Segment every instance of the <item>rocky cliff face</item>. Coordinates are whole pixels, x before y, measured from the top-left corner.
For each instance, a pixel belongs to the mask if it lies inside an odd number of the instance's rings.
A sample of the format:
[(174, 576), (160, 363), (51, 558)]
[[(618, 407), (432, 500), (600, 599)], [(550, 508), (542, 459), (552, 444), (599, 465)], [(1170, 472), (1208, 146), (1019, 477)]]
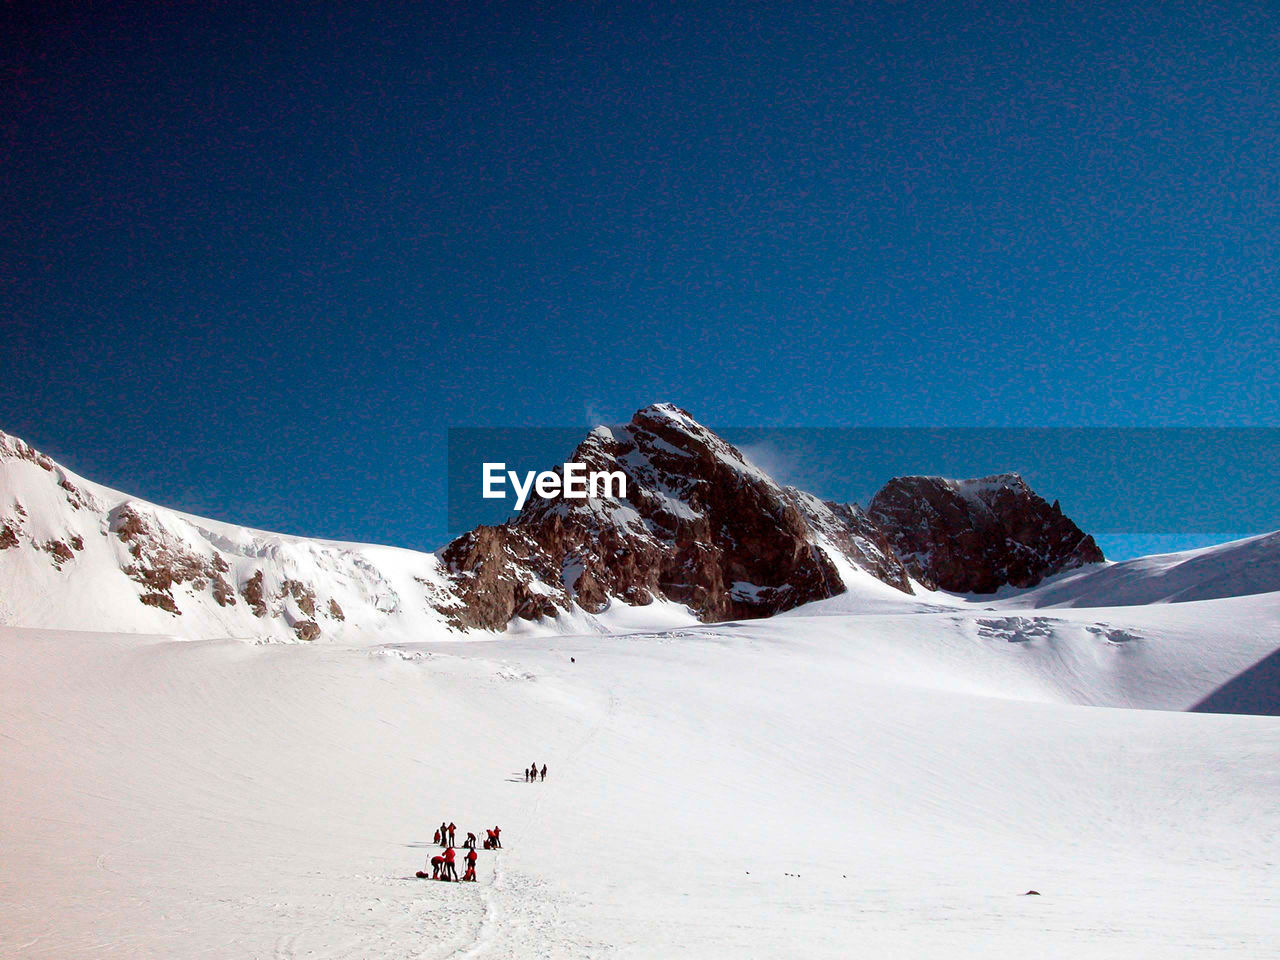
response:
[(1095, 542), (1062, 513), (1057, 503), (1050, 504), (1035, 493), (1018, 474), (1004, 474), (979, 479), (955, 481), (936, 477), (909, 476), (893, 479), (871, 499), (867, 515), (884, 531), (897, 554), (915, 579), (931, 588), (968, 593), (991, 593), (1003, 586), (1032, 587), (1052, 573), (1105, 559)]
[(591, 613), (604, 609), (613, 599), (639, 606), (661, 598), (683, 604), (705, 621), (761, 617), (845, 590), (842, 569), (862, 569), (909, 594), (907, 573), (883, 535), (855, 505), (835, 505), (782, 486), (747, 461), (738, 450), (671, 404), (643, 408), (623, 427), (595, 429), (568, 459), (586, 464), (588, 471), (620, 471), (628, 478), (626, 499), (533, 500), (512, 523), (470, 532), (441, 553), (462, 594), (468, 625), (496, 628), (514, 616), (537, 617), (578, 606)]

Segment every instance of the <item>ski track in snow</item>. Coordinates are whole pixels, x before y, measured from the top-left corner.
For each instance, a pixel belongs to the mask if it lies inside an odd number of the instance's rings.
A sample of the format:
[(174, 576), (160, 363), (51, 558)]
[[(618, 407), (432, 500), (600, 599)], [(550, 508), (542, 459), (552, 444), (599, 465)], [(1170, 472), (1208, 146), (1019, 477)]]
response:
[[(505, 956), (553, 956), (545, 951), (547, 944), (555, 942), (565, 925), (556, 902), (536, 879), (522, 875), (509, 876), (504, 869), (505, 847), (494, 854), (492, 879), (489, 883), (478, 885), (478, 894), (484, 905), (484, 915), (472, 944), (451, 956), (468, 960), (503, 951)], [(595, 723), (583, 739), (558, 761), (561, 776), (572, 775), (575, 760), (591, 743), (617, 712), (617, 698), (610, 688), (608, 706), (603, 717)], [(539, 811), (546, 788), (545, 780), (532, 784), (519, 784), (533, 788), (534, 798), (523, 817), (518, 834), (531, 836), (531, 827), (539, 821)], [(561, 940), (558, 945), (562, 948), (571, 945)]]

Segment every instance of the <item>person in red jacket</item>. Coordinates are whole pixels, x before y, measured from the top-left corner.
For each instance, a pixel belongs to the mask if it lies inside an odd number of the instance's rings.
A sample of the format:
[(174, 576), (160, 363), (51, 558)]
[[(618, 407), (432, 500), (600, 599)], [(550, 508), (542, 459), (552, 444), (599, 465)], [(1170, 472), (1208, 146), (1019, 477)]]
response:
[(444, 869), (442, 879), (458, 881), (458, 877), (456, 870), (455, 860), (456, 854), (453, 846), (446, 849), (444, 856)]
[(437, 829), (434, 834), (433, 845), (440, 845), (441, 841), (441, 836), (440, 831), (441, 830)]
[(432, 874), (432, 879), (439, 880), (444, 863), (444, 858), (438, 855), (431, 858)]
[(456, 825), (452, 822), (448, 824), (448, 845), (452, 848), (455, 844), (455, 839)]
[(466, 859), (467, 867), (462, 880), (476, 881), (476, 871), (475, 869), (478, 856), (473, 846), (468, 853)]
[(464, 841), (463, 847), (474, 851), (476, 844), (476, 835), (472, 832), (468, 832), (465, 840)]
[(500, 835), (500, 828), (495, 825), (492, 832), (493, 836), (494, 846), (496, 848), (501, 848)]

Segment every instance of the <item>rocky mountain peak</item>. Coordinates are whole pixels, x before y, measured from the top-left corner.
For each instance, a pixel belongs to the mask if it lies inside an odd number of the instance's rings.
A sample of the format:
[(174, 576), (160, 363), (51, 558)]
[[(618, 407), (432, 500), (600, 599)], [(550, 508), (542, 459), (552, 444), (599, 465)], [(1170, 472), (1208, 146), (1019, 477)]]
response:
[[(591, 613), (603, 610), (613, 600), (643, 604), (662, 599), (686, 605), (704, 620), (760, 617), (844, 591), (847, 571), (860, 568), (910, 593), (906, 571), (883, 536), (859, 509), (830, 504), (782, 486), (750, 462), (738, 449), (674, 405), (658, 404), (639, 410), (626, 425), (595, 428), (571, 455), (591, 471), (621, 472), (627, 479), (626, 498), (604, 497), (582, 500), (533, 500), (516, 519), (486, 535), (503, 543), (478, 573), (475, 536), (470, 533), (444, 549), (443, 558), (462, 575), (468, 609), (476, 611), (474, 625), (492, 625), (513, 608), (518, 616), (541, 615), (576, 604)], [(535, 574), (541, 585), (530, 597), (525, 586)]]
[(885, 533), (912, 576), (926, 586), (967, 593), (991, 593), (1006, 585), (1030, 588), (1052, 573), (1105, 559), (1094, 541), (1062, 513), (1056, 502), (1051, 505), (1032, 490), (1018, 473), (1006, 473), (975, 479), (957, 480), (928, 476), (908, 476), (892, 479), (871, 499), (867, 514)]

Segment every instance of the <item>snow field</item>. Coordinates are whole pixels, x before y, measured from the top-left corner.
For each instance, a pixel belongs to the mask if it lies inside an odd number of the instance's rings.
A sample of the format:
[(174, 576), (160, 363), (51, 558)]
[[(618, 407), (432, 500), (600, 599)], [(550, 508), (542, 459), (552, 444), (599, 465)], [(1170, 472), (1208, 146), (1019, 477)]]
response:
[[(1280, 796), (1280, 723), (1273, 718), (1179, 713), (1275, 647), (1276, 596), (1091, 613), (1134, 638), (1115, 642), (1088, 630), (1081, 611), (799, 616), (643, 633), (390, 646), (275, 646), (0, 628), (0, 955), (7, 957), (849, 957), (1135, 957), (1266, 956), (1273, 946)], [(478, 884), (445, 884), (412, 878), (432, 853), (431, 833), (443, 818), (465, 831), (501, 824), (505, 849), (480, 852)], [(546, 783), (526, 784), (520, 771), (535, 759), (549, 767)]]

